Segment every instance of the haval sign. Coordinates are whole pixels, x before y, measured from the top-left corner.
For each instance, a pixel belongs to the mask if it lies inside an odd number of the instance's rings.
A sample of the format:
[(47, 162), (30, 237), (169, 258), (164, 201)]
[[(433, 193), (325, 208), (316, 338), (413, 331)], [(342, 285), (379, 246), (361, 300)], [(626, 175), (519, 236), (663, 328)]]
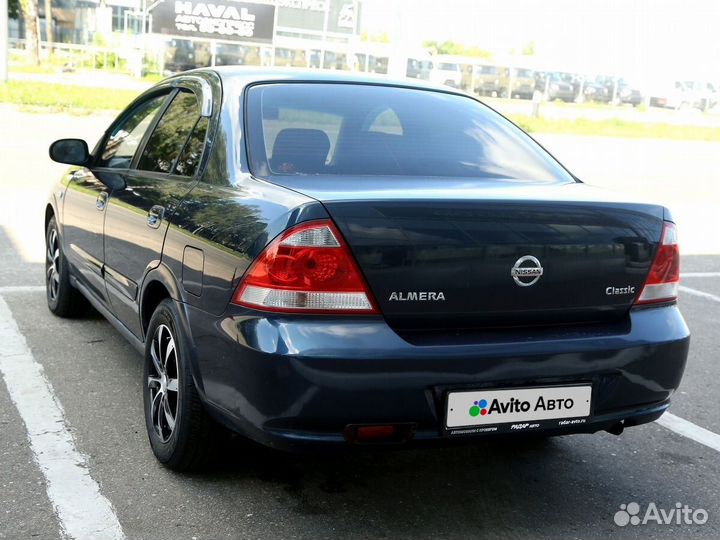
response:
[(245, 41), (272, 42), (274, 27), (275, 5), (261, 4), (223, 0), (204, 1), (192, 0), (163, 0), (152, 12), (152, 26), (154, 32), (182, 36)]

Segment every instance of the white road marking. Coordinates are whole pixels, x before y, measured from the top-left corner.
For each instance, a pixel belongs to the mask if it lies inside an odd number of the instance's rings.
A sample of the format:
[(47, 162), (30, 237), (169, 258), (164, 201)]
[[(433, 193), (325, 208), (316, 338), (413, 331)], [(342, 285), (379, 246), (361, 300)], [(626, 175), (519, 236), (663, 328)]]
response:
[(686, 273), (681, 273), (681, 278), (703, 278), (716, 277), (720, 277), (720, 272), (688, 272)]
[(39, 292), (45, 292), (45, 286), (5, 286), (0, 288), (0, 294), (11, 293)]
[(0, 294), (0, 372), (8, 389), (10, 396), (26, 426), (32, 451), (35, 459), (46, 480), (47, 494), (57, 516), (63, 533), (68, 538), (80, 540), (120, 540), (125, 538), (119, 522), (110, 503), (101, 493), (98, 485), (89, 474), (86, 458), (77, 450), (65, 421), (63, 409), (57, 399), (41, 365), (35, 360), (4, 298)]
[(720, 303), (720, 296), (719, 296), (692, 288), (684, 286), (679, 286), (679, 290), (686, 293)]
[(719, 452), (720, 452), (720, 435), (710, 431), (682, 418), (666, 412), (655, 422), (662, 426), (678, 434), (702, 444)]

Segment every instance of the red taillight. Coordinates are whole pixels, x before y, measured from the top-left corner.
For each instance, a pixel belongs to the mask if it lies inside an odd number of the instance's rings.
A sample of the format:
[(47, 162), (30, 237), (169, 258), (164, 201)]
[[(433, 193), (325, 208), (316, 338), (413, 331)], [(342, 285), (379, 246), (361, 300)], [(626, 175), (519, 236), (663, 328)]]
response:
[(673, 223), (667, 222), (664, 225), (661, 242), (642, 291), (635, 304), (647, 304), (672, 301), (677, 298), (680, 275), (680, 259), (676, 228)]
[(233, 303), (255, 309), (280, 312), (329, 313), (378, 313), (371, 295), (349, 250), (332, 222), (324, 220), (300, 224), (286, 231), (268, 245), (247, 271), (232, 299)]

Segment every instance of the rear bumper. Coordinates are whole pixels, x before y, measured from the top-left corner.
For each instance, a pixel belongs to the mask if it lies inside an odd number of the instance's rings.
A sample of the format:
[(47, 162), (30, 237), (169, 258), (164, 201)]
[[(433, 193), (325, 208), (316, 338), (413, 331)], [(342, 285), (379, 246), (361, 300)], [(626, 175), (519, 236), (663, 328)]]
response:
[(196, 379), (208, 406), (224, 424), (261, 443), (281, 449), (299, 450), (323, 446), (346, 446), (343, 431), (348, 424), (411, 424), (415, 433), (411, 444), (452, 444), (490, 435), (467, 434), (453, 435), (443, 429), (447, 390), (493, 388), (590, 382), (593, 386), (592, 415), (582, 424), (541, 427), (548, 434), (591, 432), (615, 426), (622, 421), (629, 426), (654, 420), (663, 413), (683, 374), (689, 343), (689, 331), (676, 305), (633, 311), (626, 322), (612, 330), (579, 329), (519, 335), (487, 335), (478, 341), (412, 344), (399, 337), (381, 318), (267, 317), (238, 308), (234, 313), (215, 318), (189, 308), (188, 315), (193, 333)]

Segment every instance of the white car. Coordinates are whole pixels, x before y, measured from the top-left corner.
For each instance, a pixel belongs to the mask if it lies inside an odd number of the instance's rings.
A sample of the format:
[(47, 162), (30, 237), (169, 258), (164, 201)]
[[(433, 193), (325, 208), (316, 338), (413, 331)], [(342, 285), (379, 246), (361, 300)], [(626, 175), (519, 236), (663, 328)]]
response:
[(431, 80), (437, 83), (446, 85), (455, 88), (459, 88), (461, 84), (462, 76), (459, 64), (446, 62), (438, 62), (434, 64), (431, 74)]

